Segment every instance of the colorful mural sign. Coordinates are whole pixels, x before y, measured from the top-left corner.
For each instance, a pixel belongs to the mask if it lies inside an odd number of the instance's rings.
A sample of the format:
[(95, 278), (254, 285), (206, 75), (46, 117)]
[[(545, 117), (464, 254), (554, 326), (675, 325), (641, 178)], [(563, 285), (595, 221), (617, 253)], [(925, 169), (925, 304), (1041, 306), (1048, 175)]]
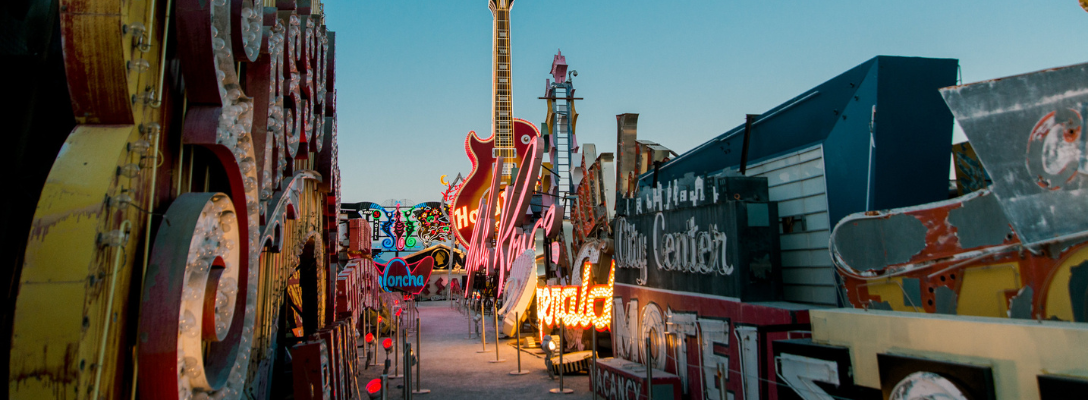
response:
[(438, 202), (424, 202), (411, 205), (399, 203), (386, 207), (375, 203), (365, 202), (359, 205), (359, 213), (372, 227), (371, 237), (372, 243), (371, 256), (377, 263), (387, 263), (394, 258), (416, 253), (434, 244), (448, 241), (451, 237), (450, 225), (442, 204)]

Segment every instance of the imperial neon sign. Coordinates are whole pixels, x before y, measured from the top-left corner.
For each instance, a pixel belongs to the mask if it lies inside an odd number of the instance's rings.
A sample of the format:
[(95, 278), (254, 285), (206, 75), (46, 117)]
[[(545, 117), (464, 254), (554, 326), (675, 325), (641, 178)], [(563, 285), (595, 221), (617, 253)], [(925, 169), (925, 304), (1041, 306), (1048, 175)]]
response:
[(547, 329), (563, 323), (568, 327), (586, 328), (592, 326), (599, 331), (608, 330), (611, 322), (613, 290), (615, 266), (614, 262), (610, 265), (608, 279), (606, 284), (591, 284), (592, 278), (591, 270), (592, 264), (587, 261), (583, 265), (582, 282), (581, 286), (551, 286), (537, 289), (538, 319)]

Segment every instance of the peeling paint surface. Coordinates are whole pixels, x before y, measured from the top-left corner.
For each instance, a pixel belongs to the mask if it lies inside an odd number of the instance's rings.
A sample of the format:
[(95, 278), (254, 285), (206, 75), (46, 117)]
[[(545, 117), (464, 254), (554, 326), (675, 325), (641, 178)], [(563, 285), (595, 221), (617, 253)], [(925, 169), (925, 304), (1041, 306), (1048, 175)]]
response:
[(963, 202), (961, 207), (949, 211), (948, 221), (956, 230), (956, 235), (959, 239), (961, 249), (970, 249), (985, 246), (993, 246), (1002, 244), (1013, 233), (995, 196), (981, 196)]
[[(92, 383), (101, 335), (109, 313), (105, 308), (108, 290), (108, 276), (115, 252), (100, 249), (96, 242), (97, 235), (112, 223), (105, 201), (107, 195), (113, 193), (118, 162), (125, 150), (125, 144), (136, 131), (131, 125), (100, 127), (81, 126), (72, 132), (51, 170), (37, 207), (29, 236), (15, 311), (8, 394), (14, 398), (77, 398), (77, 389)], [(133, 253), (122, 256), (126, 267), (119, 270), (113, 311), (124, 316), (124, 301), (116, 301), (128, 292)], [(110, 336), (117, 341), (123, 331), (111, 328)], [(111, 362), (102, 375), (111, 376), (113, 367)], [(48, 310), (49, 318), (42, 318), (41, 310)], [(111, 395), (108, 389), (101, 393)]]
[(1026, 244), (1033, 244), (1059, 237), (1088, 231), (1088, 219), (1081, 217), (1088, 214), (1088, 203), (1083, 200), (1088, 193), (1088, 174), (1081, 170), (1086, 163), (1085, 136), (1080, 132), (1085, 112), (1083, 104), (1088, 104), (1088, 64), (1080, 64), (989, 81), (943, 89), (941, 93), (972, 144), (984, 167), (995, 179), (993, 191), (1009, 221)]
[(926, 248), (926, 227), (916, 217), (900, 214), (881, 218), (856, 220), (837, 228), (833, 234), (833, 241), (843, 260), (852, 268), (859, 271), (878, 270), (890, 265), (910, 262), (912, 257)]

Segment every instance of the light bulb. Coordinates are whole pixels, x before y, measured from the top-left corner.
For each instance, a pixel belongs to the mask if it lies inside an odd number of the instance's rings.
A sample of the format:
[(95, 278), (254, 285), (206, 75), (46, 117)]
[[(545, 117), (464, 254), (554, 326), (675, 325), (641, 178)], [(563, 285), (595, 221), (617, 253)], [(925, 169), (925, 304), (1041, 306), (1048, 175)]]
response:
[(127, 62), (127, 69), (131, 70), (135, 70), (137, 72), (144, 72), (150, 68), (150, 63), (146, 59), (137, 59), (131, 60)]
[(129, 142), (128, 147), (129, 151), (142, 155), (147, 153), (151, 146), (150, 142), (146, 140), (141, 139), (134, 142)]
[(141, 169), (138, 164), (127, 164), (118, 168), (118, 175), (122, 175), (126, 177), (133, 178), (139, 175)]
[(109, 202), (110, 207), (120, 208), (124, 208), (129, 204), (133, 203), (133, 198), (129, 194), (125, 193), (120, 194), (115, 196), (110, 197)]

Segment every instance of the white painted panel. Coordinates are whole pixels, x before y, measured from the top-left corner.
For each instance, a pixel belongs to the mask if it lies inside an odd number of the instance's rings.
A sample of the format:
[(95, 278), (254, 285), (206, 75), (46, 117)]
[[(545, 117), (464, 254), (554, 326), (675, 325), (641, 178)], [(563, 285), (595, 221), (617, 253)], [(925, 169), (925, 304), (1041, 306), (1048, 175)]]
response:
[(827, 211), (826, 182), (822, 146), (817, 146), (750, 165), (746, 175), (767, 177), (769, 187), (769, 199), (778, 202), (778, 217), (797, 216), (805, 217), (805, 231), (782, 235), (780, 241), (786, 301), (833, 305), (837, 303), (834, 282), (834, 270), (827, 250), (830, 227)]
[(783, 268), (796, 267), (804, 267), (812, 265), (812, 255), (809, 250), (784, 250), (780, 252), (781, 258), (781, 263)]
[(787, 301), (796, 302), (820, 304), (832, 305), (836, 305), (836, 294), (834, 286), (800, 285), (784, 285), (785, 298)]
[(800, 267), (833, 267), (828, 249), (824, 248), (819, 249), (797, 250), (781, 250), (781, 260), (783, 268)]
[(799, 155), (799, 160), (803, 162), (804, 161), (812, 160), (817, 159), (822, 159), (822, 152), (820, 147), (816, 147), (800, 154)]
[(829, 238), (830, 232), (826, 230), (821, 230), (817, 231), (809, 232), (809, 242), (810, 248), (828, 248), (829, 244)]
[(812, 258), (812, 266), (822, 266), (832, 268), (834, 267), (831, 257), (829, 249), (822, 249), (818, 251), (814, 251)]
[(783, 251), (789, 250), (816, 249), (827, 249), (829, 234), (826, 230), (815, 231), (788, 234), (780, 235), (780, 246)]
[[(789, 200), (779, 202), (779, 216), (801, 215), (809, 213), (806, 209), (806, 202), (804, 198)], [(816, 211), (822, 211), (821, 209)]]
[(780, 247), (783, 251), (797, 249), (809, 249), (808, 239), (804, 233), (796, 233), (794, 234), (786, 234), (780, 236)]
[(804, 216), (806, 229), (810, 231), (817, 230), (829, 230), (829, 218), (827, 212), (818, 212), (820, 213), (811, 214)]
[(823, 175), (804, 180), (800, 182), (803, 188), (802, 191), (803, 195), (813, 195), (826, 193), (826, 183)]
[(793, 182), (769, 188), (769, 198), (773, 200), (776, 199), (793, 199), (803, 197), (803, 182)]
[(804, 207), (805, 213), (812, 213), (820, 211), (827, 211), (827, 200), (825, 194), (821, 194), (816, 196), (808, 197), (804, 198)]
[(816, 284), (829, 285), (835, 285), (834, 272), (826, 268), (818, 267), (807, 267), (803, 268), (783, 268), (783, 284), (802, 285)]

